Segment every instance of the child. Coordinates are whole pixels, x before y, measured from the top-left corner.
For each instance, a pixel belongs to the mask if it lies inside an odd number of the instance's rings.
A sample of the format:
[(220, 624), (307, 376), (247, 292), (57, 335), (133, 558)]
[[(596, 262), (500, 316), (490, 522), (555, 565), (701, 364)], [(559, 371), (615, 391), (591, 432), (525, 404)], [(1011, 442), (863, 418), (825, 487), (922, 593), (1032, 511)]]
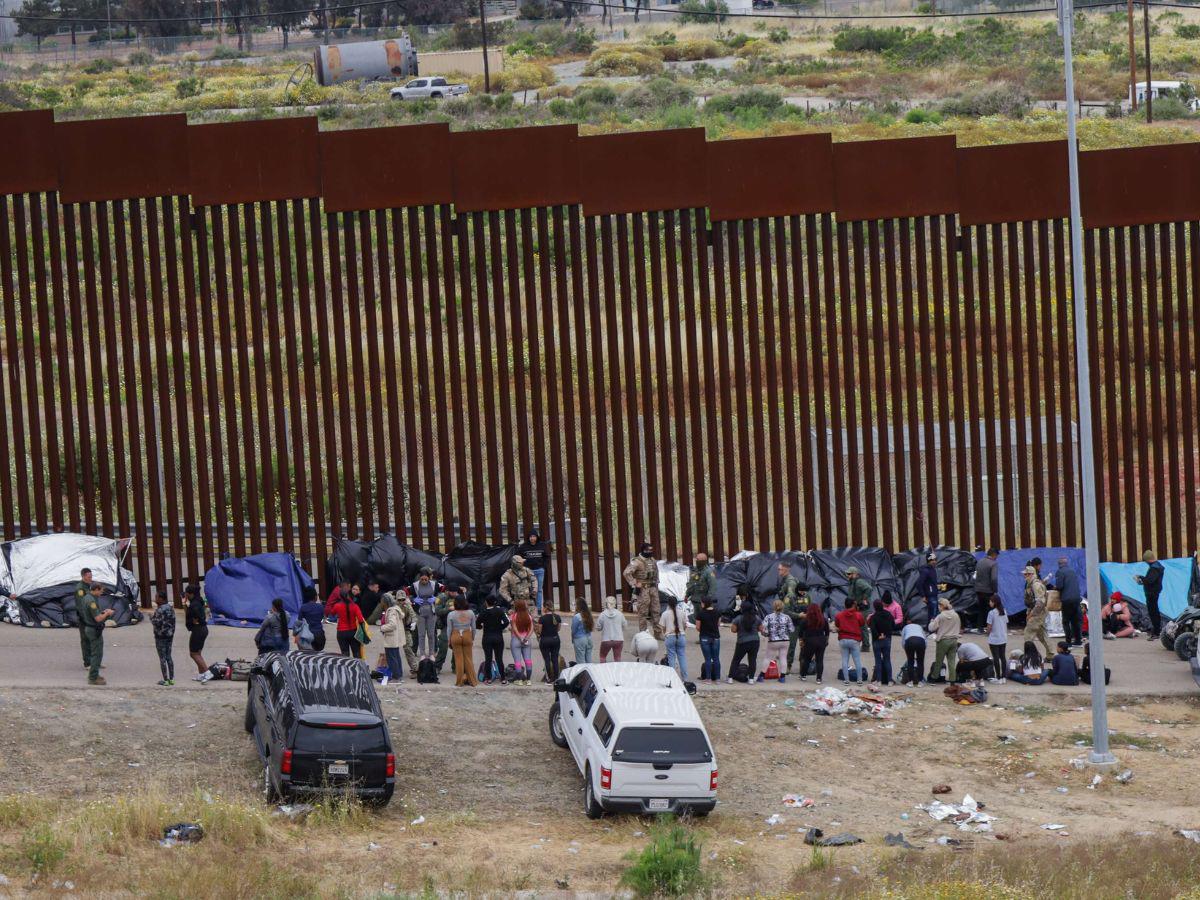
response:
[(151, 617), (151, 621), (156, 649), (159, 659), (162, 678), (157, 684), (161, 686), (174, 686), (174, 668), (172, 654), (172, 646), (176, 623), (175, 612), (168, 603), (165, 591), (159, 589), (155, 599), (156, 607)]

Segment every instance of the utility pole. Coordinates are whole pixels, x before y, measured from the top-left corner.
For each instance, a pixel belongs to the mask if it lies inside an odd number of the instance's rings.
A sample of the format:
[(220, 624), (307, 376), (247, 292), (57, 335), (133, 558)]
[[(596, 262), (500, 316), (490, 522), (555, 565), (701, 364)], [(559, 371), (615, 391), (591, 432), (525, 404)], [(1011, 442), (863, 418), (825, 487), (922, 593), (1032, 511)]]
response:
[(1152, 86), (1150, 40), (1149, 0), (1143, 0), (1143, 20), (1144, 28), (1146, 85), (1145, 102), (1147, 114), (1147, 124), (1152, 123)]
[(1133, 0), (1128, 0), (1127, 8), (1130, 82), (1131, 111), (1136, 112), (1138, 107), (1136, 92), (1136, 61), (1134, 27), (1134, 5)]
[(483, 57), (484, 83), (485, 93), (490, 93), (490, 71), (488, 53), (486, 11), (486, 4), (485, 0), (480, 0), (480, 7), (481, 30)]
[(1073, 283), (1072, 294), (1074, 317), (1081, 479), (1089, 627), (1092, 639), (1089, 643), (1090, 665), (1093, 673), (1091, 689), (1093, 729), (1093, 745), (1088, 760), (1092, 765), (1109, 767), (1117, 762), (1109, 747), (1104, 659), (1104, 641), (1096, 638), (1102, 634), (1101, 587), (1099, 573), (1098, 530), (1093, 439), (1088, 338), (1088, 299), (1083, 267), (1083, 240), (1080, 196), (1072, 42), (1073, 34), (1073, 0), (1059, 0), (1059, 29), (1063, 39), (1065, 84), (1067, 100), (1071, 255)]

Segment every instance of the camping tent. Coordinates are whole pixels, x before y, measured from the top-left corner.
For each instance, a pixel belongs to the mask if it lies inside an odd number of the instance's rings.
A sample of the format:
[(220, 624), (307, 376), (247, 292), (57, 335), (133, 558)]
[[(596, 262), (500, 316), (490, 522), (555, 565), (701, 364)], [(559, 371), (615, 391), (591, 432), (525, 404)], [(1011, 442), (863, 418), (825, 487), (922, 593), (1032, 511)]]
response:
[[(1080, 548), (1057, 547), (1053, 548), (1040, 547), (1000, 551), (997, 560), (998, 589), (1007, 613), (1011, 616), (1025, 614), (1024, 596), (1025, 584), (1022, 571), (1030, 559), (1037, 557), (1043, 561), (1041, 573), (1043, 578), (1050, 576), (1058, 567), (1057, 560), (1065, 555), (1071, 567), (1079, 575), (1081, 590), (1086, 598), (1086, 571), (1084, 550)], [(983, 557), (983, 552), (975, 553), (977, 560)]]
[(110, 595), (104, 598), (116, 612), (110, 621), (119, 626), (133, 624), (143, 619), (138, 607), (140, 592), (134, 574), (121, 566), (130, 545), (130, 540), (66, 533), (44, 535), (0, 544), (0, 591), (9, 596), (0, 599), (0, 621), (27, 626), (56, 627), (77, 627), (74, 592), (82, 568), (91, 568), (94, 581), (104, 586)]
[(276, 552), (240, 558), (230, 557), (223, 559), (205, 574), (204, 587), (213, 623), (241, 627), (258, 627), (268, 612), (275, 597), (282, 599), (290, 621), (294, 621), (306, 592), (314, 587), (313, 580), (291, 554)]
[[(1165, 572), (1163, 590), (1159, 600), (1159, 611), (1167, 618), (1176, 618), (1189, 604), (1189, 598), (1194, 586), (1194, 581), (1198, 576), (1196, 570), (1197, 564), (1195, 558), (1161, 559)], [(1105, 598), (1117, 591), (1138, 604), (1145, 605), (1145, 595), (1142, 586), (1133, 579), (1137, 576), (1144, 575), (1148, 566), (1143, 562), (1133, 563), (1109, 563), (1100, 564), (1100, 573)]]
[(936, 571), (939, 585), (946, 584), (946, 589), (939, 592), (939, 597), (949, 599), (956, 611), (962, 612), (974, 605), (974, 575), (976, 564), (975, 557), (967, 550), (945, 546), (915, 548), (893, 555), (893, 563), (897, 577), (901, 583), (902, 601), (908, 620), (923, 625), (928, 624), (929, 619), (924, 600), (916, 595), (918, 572), (928, 554), (933, 551), (936, 555)]

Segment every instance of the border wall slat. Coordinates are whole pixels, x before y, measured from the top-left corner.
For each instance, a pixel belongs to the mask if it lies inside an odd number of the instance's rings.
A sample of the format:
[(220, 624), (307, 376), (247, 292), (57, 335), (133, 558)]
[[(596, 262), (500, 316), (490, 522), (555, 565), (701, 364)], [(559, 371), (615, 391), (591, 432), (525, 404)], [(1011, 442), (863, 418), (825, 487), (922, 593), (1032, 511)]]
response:
[(1033, 258), (1027, 267), (1035, 272), (1037, 299), (1040, 310), (1040, 344), (1031, 355), (1031, 366), (1040, 366), (1040, 370), (1031, 368), (1031, 374), (1041, 371), (1034, 396), (1040, 400), (1044, 425), (1045, 452), (1039, 457), (1035, 444), (1035, 477), (1042, 477), (1039, 465), (1045, 466), (1043, 481), (1047, 484), (1048, 525), (1051, 545), (1063, 545), (1065, 540), (1062, 523), (1063, 488), (1062, 477), (1065, 467), (1063, 456), (1063, 435), (1058, 427), (1064, 398), (1058, 389), (1058, 377), (1055, 371), (1056, 342), (1063, 339), (1056, 331), (1051, 301), (1051, 276), (1048, 240), (1048, 223), (1045, 219), (1029, 224), (1025, 239), (1027, 251)]
[(1197, 316), (1200, 312), (1196, 294), (1200, 287), (1200, 221), (1174, 224), (1177, 296), (1181, 305), (1178, 312), (1180, 325), (1178, 336), (1182, 402), (1184, 507), (1185, 511), (1184, 527), (1186, 535), (1195, 535), (1200, 524), (1197, 517), (1196, 405), (1200, 400), (1197, 396), (1196, 369), (1196, 355), (1200, 350), (1200, 342), (1197, 338)]
[[(49, 249), (43, 214), (43, 195), (29, 194), (34, 290), (39, 337), (38, 344), (40, 369), (36, 382), (41, 388), (40, 402), (42, 425), (46, 438), (46, 451), (49, 474), (49, 517), (54, 529), (60, 531), (64, 528), (64, 492), (69, 498), (70, 504), (75, 505), (72, 463), (74, 455), (70, 440), (60, 435), (57, 392), (60, 386), (54, 363), (51, 344), (59, 344), (64, 338), (65, 322), (58, 320), (52, 327), (47, 264), (48, 249), (58, 257), (55, 236), (51, 235)], [(61, 285), (58, 268), (52, 265), (55, 310), (61, 306)]]
[[(454, 436), (454, 467), (457, 514), (456, 543), (466, 540), (471, 534), (471, 486), (468, 479), (468, 457), (473, 443), (466, 429), (463, 396), (463, 353), (459, 330), (459, 297), (454, 261), (461, 253), (454, 229), (454, 221), (448, 204), (441, 204), (436, 210), (442, 245), (442, 277), (445, 287), (445, 315), (450, 393), (451, 429)], [(393, 480), (397, 477), (400, 467), (393, 462)], [(388, 392), (394, 397), (394, 387)]]
[[(428, 263), (427, 267), (430, 329), (432, 333), (432, 404), (435, 410), (435, 433), (437, 445), (436, 466), (439, 488), (439, 506), (442, 528), (442, 545), (448, 550), (459, 542), (456, 525), (457, 514), (453, 482), (456, 455), (450, 438), (450, 404), (446, 401), (447, 363), (444, 344), (446, 330), (444, 314), (443, 287), (444, 266), (452, 256), (452, 250), (446, 243), (447, 233), (440, 228), (440, 220), (434, 207), (427, 205), (420, 208)], [(384, 319), (384, 336), (392, 335), (390, 317)], [(394, 406), (389, 412), (389, 428), (396, 418)]]
[[(47, 505), (47, 471), (54, 462), (49, 463), (43, 444), (43, 438), (46, 434), (39, 405), (38, 378), (35, 341), (36, 321), (33, 314), (30, 270), (29, 223), (26, 208), (26, 195), (13, 195), (13, 222), (17, 268), (17, 294), (23, 338), (20, 344), (20, 370), (24, 388), (25, 422), (29, 443), (29, 474), (31, 478), (33, 508), (37, 530), (42, 533), (48, 530), (49, 520)], [(38, 342), (48, 341), (49, 334), (38, 335)], [(15, 358), (9, 358), (10, 366), (15, 363)]]
[[(694, 485), (699, 473), (690, 472), (688, 456), (688, 428), (691, 415), (684, 396), (684, 352), (681, 319), (686, 307), (682, 294), (678, 228), (680, 219), (687, 212), (668, 210), (664, 214), (666, 244), (667, 306), (665, 313), (670, 330), (670, 377), (673, 390), (671, 400), (673, 432), (670, 438), (671, 455), (674, 459), (677, 471), (675, 484), (679, 487), (667, 495), (665, 510), (673, 516), (678, 503), (678, 545), (672, 558), (690, 558), (695, 552), (693, 529), (693, 515)], [(682, 277), (690, 281), (691, 270), (687, 268), (682, 270)]]
[[(310, 266), (303, 199), (279, 204), (277, 216), (280, 226), (282, 243), (289, 216), (294, 249), (296, 315), (299, 326), (300, 363), (303, 371), (304, 415), (300, 416), (298, 407), (293, 419), (293, 428), (299, 431), (302, 424), (306, 445), (295, 452), (299, 460), (307, 453), (304, 471), (310, 480), (305, 488), (311, 503), (318, 578), (324, 579), (330, 544), (327, 526), (326, 475), (330, 462), (322, 459), (320, 434), (329, 426), (319, 415), (318, 391), (319, 369), (314, 357), (313, 342), (315, 336), (322, 344), (324, 335), (314, 335)], [(305, 520), (300, 518), (302, 536), (309, 532)], [(325, 353), (321, 352), (321, 363), (325, 364)], [(306, 552), (305, 566), (311, 565)]]
[[(301, 380), (312, 371), (311, 365), (303, 364), (297, 354), (297, 344), (303, 346), (311, 342), (311, 329), (297, 330), (297, 294), (293, 271), (299, 277), (306, 261), (295, 256), (289, 221), (289, 207), (287, 201), (275, 201), (272, 205), (278, 251), (279, 302), (283, 315), (283, 337), (272, 338), (276, 359), (282, 344), (285, 361), (287, 406), (277, 406), (277, 428), (282, 422), (281, 444), (290, 455), (290, 464), (283, 467), (281, 494), (288, 517), (284, 551), (298, 553), (302, 565), (307, 571), (312, 564), (313, 552), (309, 523), (315, 520), (310, 507), (310, 478), (320, 478), (317, 460), (306, 459), (305, 426), (305, 411), (311, 412), (313, 406), (306, 406), (301, 399)], [(295, 491), (295, 520), (291, 516), (292, 504), (291, 489)], [(274, 329), (279, 329), (278, 315), (272, 319)]]
[[(391, 216), (392, 238), (395, 267), (395, 307), (398, 331), (398, 351), (400, 366), (400, 394), (397, 399), (400, 408), (404, 443), (403, 487), (397, 484), (395, 501), (397, 512), (397, 537), (402, 542), (410, 541), (418, 546), (423, 544), (419, 458), (418, 397), (415, 381), (412, 305), (412, 294), (417, 290), (412, 265), (419, 265), (419, 240), (412, 234), (413, 222), (400, 210), (393, 210)], [(402, 473), (398, 470), (393, 473), (393, 479), (399, 480)]]
[[(680, 212), (680, 250), (683, 275), (683, 307), (681, 311), (681, 321), (686, 351), (686, 366), (688, 385), (688, 413), (689, 423), (686, 445), (691, 467), (692, 489), (695, 500), (695, 543), (690, 549), (693, 555), (700, 552), (712, 553), (712, 529), (709, 517), (709, 459), (716, 459), (715, 453), (710, 457), (705, 452), (705, 441), (711, 435), (702, 405), (702, 385), (711, 369), (701, 369), (696, 330), (708, 331), (708, 316), (697, 305), (697, 282), (702, 293), (706, 292), (707, 268), (696, 269), (696, 222), (703, 228), (704, 215), (702, 210), (685, 209)], [(713, 416), (711, 404), (707, 415)], [(681, 447), (680, 458), (686, 455)]]
[(849, 542), (855, 546), (871, 541), (872, 515), (863, 516), (864, 510), (878, 509), (876, 482), (876, 419), (872, 405), (871, 363), (873, 356), (869, 334), (871, 321), (868, 310), (872, 305), (878, 311), (875, 294), (878, 284), (873, 272), (869, 285), (867, 275), (867, 247), (863, 222), (855, 221), (849, 225), (850, 243), (844, 245), (848, 259), (843, 265), (852, 268), (852, 282), (847, 278), (839, 295), (838, 316), (842, 330), (840, 342), (831, 347), (845, 346), (853, 342), (859, 351), (846, 356), (845, 414), (848, 460), (848, 492)]
[[(791, 401), (799, 395), (798, 439), (799, 449), (798, 455), (794, 445), (787, 451), (795, 461), (794, 477), (803, 499), (803, 510), (799, 509), (801, 500), (793, 494), (792, 503), (795, 516), (802, 516), (802, 528), (793, 520), (797, 533), (792, 542), (796, 546), (815, 547), (818, 539), (816, 508), (819, 501), (815, 481), (819, 480), (811, 436), (814, 427), (813, 409), (818, 403), (823, 405), (823, 398), (815, 385), (813, 355), (820, 352), (807, 341), (808, 318), (815, 319), (813, 307), (815, 296), (805, 270), (805, 252), (802, 221), (799, 216), (789, 216), (787, 222), (792, 291), (790, 309), (784, 330), (795, 347), (794, 370), (785, 360), (785, 379), (790, 372), (795, 381), (785, 381), (785, 396)], [(787, 433), (793, 434), (792, 424), (797, 422), (791, 410), (786, 410)], [(777, 229), (783, 224), (779, 219)]]
[(353, 224), (357, 227), (358, 265), (361, 276), (364, 313), (364, 331), (351, 334), (350, 339), (365, 346), (367, 382), (358, 382), (363, 388), (356, 393), (367, 398), (368, 410), (359, 416), (365, 421), (369, 412), (370, 420), (370, 441), (372, 452), (372, 464), (370, 478), (364, 478), (364, 490), (374, 489), (372, 503), (375, 512), (374, 533), (379, 534), (391, 532), (391, 504), (388, 497), (389, 475), (386, 447), (387, 432), (384, 417), (387, 401), (380, 395), (379, 388), (384, 382), (381, 372), (379, 315), (372, 235), (369, 212), (359, 211), (352, 214)]

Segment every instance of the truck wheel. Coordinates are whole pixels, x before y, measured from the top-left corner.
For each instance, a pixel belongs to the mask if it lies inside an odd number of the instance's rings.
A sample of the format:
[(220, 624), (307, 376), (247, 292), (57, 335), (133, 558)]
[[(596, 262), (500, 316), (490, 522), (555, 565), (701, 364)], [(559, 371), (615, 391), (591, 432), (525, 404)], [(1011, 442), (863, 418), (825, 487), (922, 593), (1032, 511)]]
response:
[(244, 728), (247, 734), (253, 734), (255, 726), (255, 720), (253, 708), (252, 700), (248, 693), (244, 718)]
[(268, 749), (266, 758), (263, 764), (263, 796), (267, 803), (277, 803), (280, 798), (280, 793), (276, 788), (271, 776), (270, 765), (270, 754)]
[(1190, 632), (1185, 632), (1177, 637), (1174, 645), (1174, 649), (1178, 657), (1182, 660), (1187, 661), (1197, 654), (1197, 634)]
[(562, 722), (560, 706), (557, 700), (550, 709), (549, 716), (549, 729), (551, 738), (554, 744), (561, 748), (567, 748), (568, 744)]
[(1160, 641), (1163, 647), (1168, 650), (1173, 650), (1177, 633), (1177, 624), (1173, 622), (1169, 622), (1164, 625), (1160, 634)]
[(584, 799), (585, 813), (588, 818), (593, 820), (601, 818), (603, 814), (603, 808), (595, 796), (593, 786), (593, 780), (591, 775), (589, 766), (585, 771), (585, 790)]

